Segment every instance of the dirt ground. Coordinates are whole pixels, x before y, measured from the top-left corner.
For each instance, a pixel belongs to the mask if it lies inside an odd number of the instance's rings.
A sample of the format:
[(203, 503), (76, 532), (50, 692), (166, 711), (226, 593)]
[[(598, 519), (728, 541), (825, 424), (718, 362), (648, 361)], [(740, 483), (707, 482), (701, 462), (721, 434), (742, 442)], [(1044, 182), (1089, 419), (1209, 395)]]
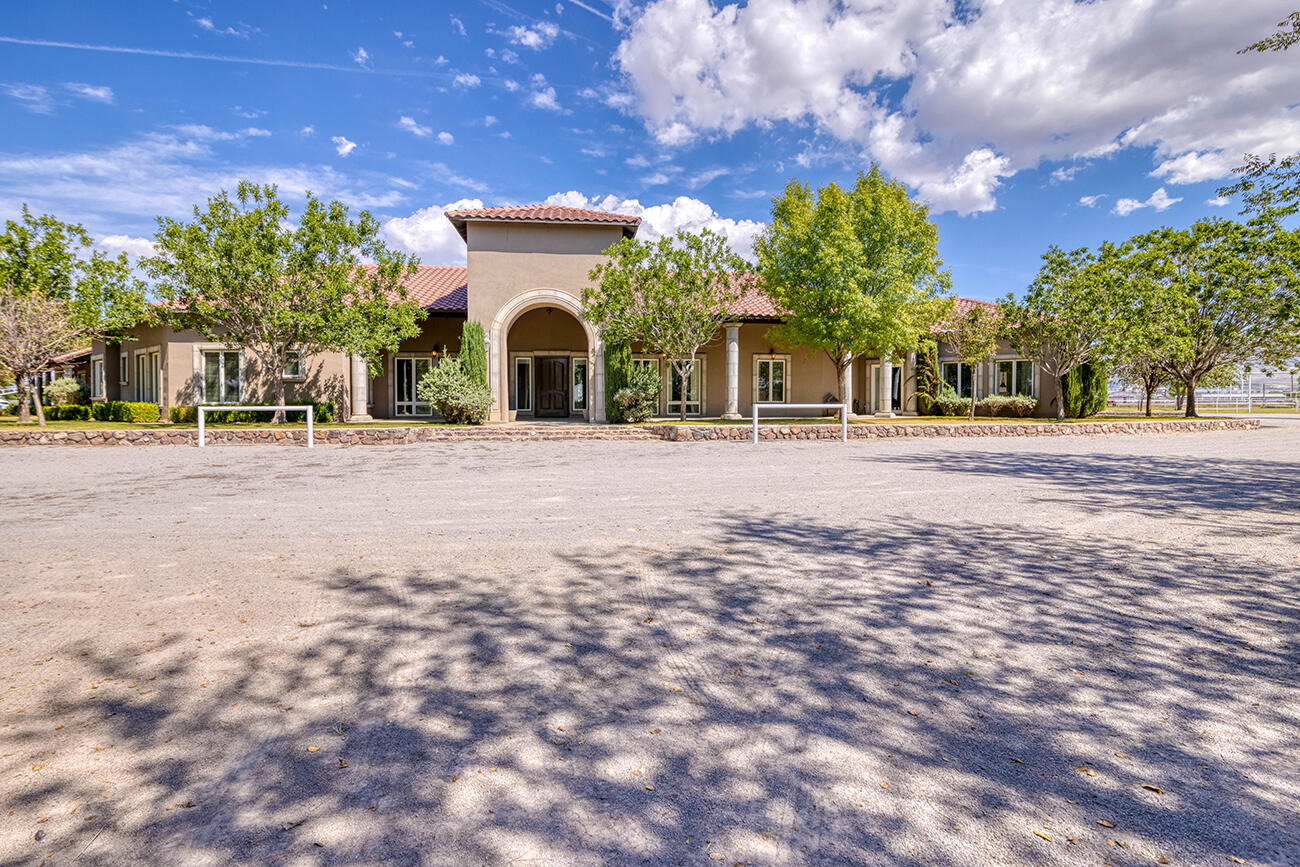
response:
[(1273, 420), (1260, 431), (1133, 437), (926, 441), (724, 443), (596, 442), (337, 448), (0, 449), (0, 864), (964, 864), (1300, 864), (1300, 422)]

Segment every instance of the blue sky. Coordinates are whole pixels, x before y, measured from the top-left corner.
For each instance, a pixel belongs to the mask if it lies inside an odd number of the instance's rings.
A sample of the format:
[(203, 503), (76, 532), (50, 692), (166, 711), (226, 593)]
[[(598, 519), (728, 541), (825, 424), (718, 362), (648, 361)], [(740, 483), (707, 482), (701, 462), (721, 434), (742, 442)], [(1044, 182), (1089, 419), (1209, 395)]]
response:
[(1300, 150), (1300, 58), (1288, 54), (1237, 55), (1234, 50), (1268, 33), (1292, 4), (1239, 0), (1226, 20), (1219, 0), (1003, 0), (953, 6), (949, 0), (882, 0), (870, 3), (775, 0), (728, 8), (703, 0), (417, 3), (204, 3), (179, 1), (120, 4), (43, 2), (0, 24), (0, 213), (11, 218), (21, 204), (85, 224), (106, 249), (145, 252), (156, 215), (184, 216), (191, 205), (242, 178), (276, 182), (295, 205), (305, 189), (369, 209), (384, 222), (388, 240), (432, 264), (463, 261), (463, 246), (440, 214), (449, 206), (554, 201), (641, 214), (648, 234), (712, 226), (745, 252), (787, 179), (848, 182), (873, 159), (932, 204), (957, 293), (986, 299), (1025, 288), (1048, 244), (1079, 246), (1238, 210), (1214, 193), (1243, 153)]

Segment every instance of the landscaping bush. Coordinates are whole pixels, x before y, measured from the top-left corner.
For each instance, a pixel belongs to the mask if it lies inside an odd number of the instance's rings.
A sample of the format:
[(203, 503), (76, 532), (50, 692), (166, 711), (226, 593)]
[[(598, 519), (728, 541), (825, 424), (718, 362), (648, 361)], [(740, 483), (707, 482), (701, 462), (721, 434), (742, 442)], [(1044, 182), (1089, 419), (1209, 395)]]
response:
[(63, 376), (46, 385), (43, 391), (46, 400), (53, 406), (86, 405), (90, 404), (90, 391), (88, 386), (79, 380), (72, 377)]
[(6, 405), (0, 412), (0, 414), (13, 416), (17, 416), (19, 413), (19, 404), (16, 400)]
[(1011, 396), (991, 395), (980, 399), (976, 404), (975, 409), (976, 416), (1026, 418), (1035, 415), (1038, 405), (1037, 399), (1023, 395)]
[(923, 416), (934, 414), (934, 406), (940, 395), (940, 381), (938, 369), (937, 342), (925, 340), (918, 349), (916, 356), (916, 382), (918, 414)]
[(475, 320), (467, 320), (462, 327), (460, 350), (458, 354), (463, 372), (472, 380), (488, 387), (488, 361), (485, 346), (485, 338), (482, 324)]
[(605, 389), (607, 420), (611, 423), (622, 423), (624, 419), (616, 405), (616, 395), (628, 386), (632, 370), (632, 356), (630, 344), (625, 342), (611, 342), (606, 344), (605, 359)]
[(197, 422), (197, 407), (190, 405), (182, 405), (169, 407), (169, 418), (172, 423), (193, 423)]
[(139, 402), (108, 401), (95, 405), (92, 409), (92, 418), (97, 421), (127, 422), (136, 423), (153, 423), (159, 420), (161, 413), (160, 407), (153, 403)]
[(91, 407), (86, 405), (74, 405), (62, 405), (46, 407), (45, 411), (46, 419), (50, 421), (66, 420), (71, 421), (87, 421), (91, 419)]
[(491, 408), (491, 396), (488, 386), (472, 377), (465, 369), (459, 358), (445, 357), (418, 381), (416, 390), (419, 400), (431, 403), (446, 422), (453, 424), (483, 424)]
[[(204, 414), (205, 423), (222, 424), (247, 423), (273, 423), (274, 414), (270, 411), (257, 411), (238, 410), (238, 406), (261, 406), (257, 403), (233, 404), (231, 409), (210, 411)], [(169, 408), (169, 418), (174, 423), (197, 423), (197, 406), (189, 405), (180, 405)], [(329, 423), (335, 420), (335, 404), (331, 402), (312, 402), (314, 423)], [(285, 412), (286, 423), (300, 423), (305, 421), (306, 413), (299, 409)]]
[(944, 385), (933, 404), (933, 413), (940, 416), (968, 416), (970, 411), (971, 399), (959, 397), (955, 391), (950, 386)]
[(610, 420), (620, 423), (643, 423), (653, 416), (658, 407), (661, 387), (661, 380), (656, 370), (648, 365), (637, 365), (632, 367), (627, 385), (616, 392), (610, 405)]
[(1104, 364), (1097, 362), (1086, 362), (1069, 372), (1062, 383), (1065, 414), (1067, 418), (1087, 418), (1105, 410), (1108, 393), (1108, 373)]

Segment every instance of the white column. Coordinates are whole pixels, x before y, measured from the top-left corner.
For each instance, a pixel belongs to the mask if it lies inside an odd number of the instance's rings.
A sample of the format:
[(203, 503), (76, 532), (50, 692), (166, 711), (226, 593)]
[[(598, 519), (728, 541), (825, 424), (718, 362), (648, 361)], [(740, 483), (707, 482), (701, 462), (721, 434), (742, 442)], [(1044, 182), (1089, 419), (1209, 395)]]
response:
[(903, 411), (915, 414), (918, 410), (917, 403), (916, 373), (917, 357), (915, 351), (909, 351), (906, 356), (903, 371), (903, 396), (902, 407)]
[(891, 359), (887, 357), (882, 357), (879, 366), (878, 401), (878, 409), (874, 416), (884, 418), (891, 418), (895, 417), (892, 407), (892, 375), (893, 367)]
[(725, 419), (737, 419), (741, 418), (738, 407), (739, 393), (738, 383), (739, 361), (739, 325), (734, 323), (725, 323), (726, 396), (724, 412), (721, 416)]
[(603, 339), (597, 338), (591, 356), (590, 368), (588, 374), (588, 393), (589, 420), (594, 423), (603, 423), (607, 422), (605, 402), (605, 351)]
[(845, 391), (842, 399), (849, 405), (848, 415), (852, 418), (855, 414), (852, 407), (853, 401), (853, 360), (849, 364), (845, 369), (844, 380)]
[(367, 386), (369, 378), (368, 368), (365, 359), (358, 355), (351, 355), (351, 410), (348, 422), (366, 422), (372, 420), (368, 412), (366, 396), (368, 390)]

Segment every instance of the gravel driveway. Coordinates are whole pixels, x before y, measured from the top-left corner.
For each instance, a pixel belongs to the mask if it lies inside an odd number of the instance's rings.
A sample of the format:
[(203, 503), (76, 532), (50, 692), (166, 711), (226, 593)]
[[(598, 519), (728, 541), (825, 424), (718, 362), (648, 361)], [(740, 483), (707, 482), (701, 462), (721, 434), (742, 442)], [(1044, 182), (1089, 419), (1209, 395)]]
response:
[(1117, 864), (1300, 864), (1300, 422), (1269, 421), (1261, 431), (1142, 437), (766, 444), (540, 443), (352, 448), (0, 449), (0, 654), (0, 863), (159, 864)]

